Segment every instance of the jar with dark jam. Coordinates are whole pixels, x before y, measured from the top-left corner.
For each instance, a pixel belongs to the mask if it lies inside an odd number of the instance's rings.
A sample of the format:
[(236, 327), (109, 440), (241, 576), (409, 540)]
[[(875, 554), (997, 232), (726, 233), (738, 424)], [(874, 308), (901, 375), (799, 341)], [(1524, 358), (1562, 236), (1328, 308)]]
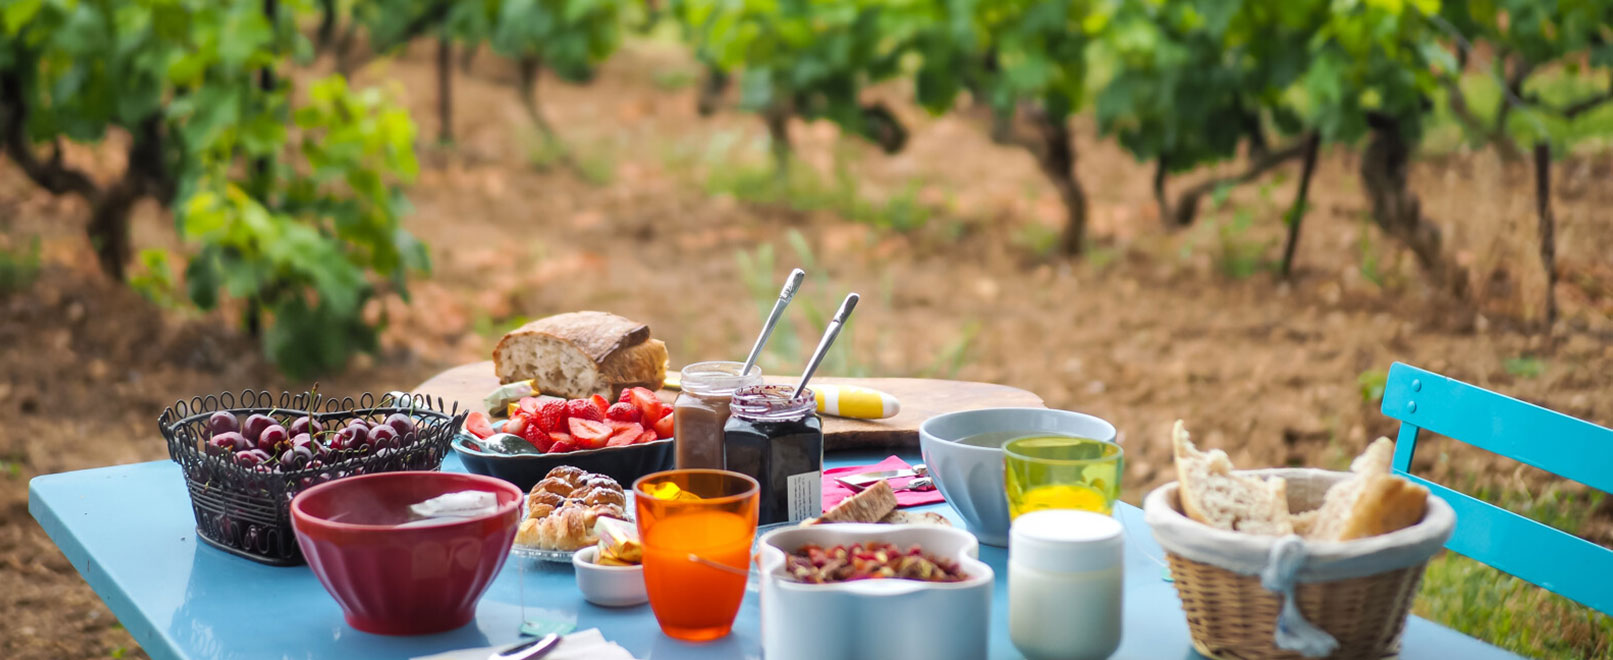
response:
[(725, 469), (753, 476), (759, 483), (758, 524), (795, 522), (822, 515), (822, 475), (824, 438), (814, 396), (809, 388), (797, 397), (792, 386), (752, 386), (735, 390), (724, 432)]
[(729, 416), (730, 400), (736, 389), (762, 384), (761, 368), (753, 365), (747, 374), (739, 373), (744, 363), (727, 361), (708, 361), (688, 365), (681, 371), (681, 392), (674, 403), (675, 466), (679, 469), (724, 469), (724, 426)]

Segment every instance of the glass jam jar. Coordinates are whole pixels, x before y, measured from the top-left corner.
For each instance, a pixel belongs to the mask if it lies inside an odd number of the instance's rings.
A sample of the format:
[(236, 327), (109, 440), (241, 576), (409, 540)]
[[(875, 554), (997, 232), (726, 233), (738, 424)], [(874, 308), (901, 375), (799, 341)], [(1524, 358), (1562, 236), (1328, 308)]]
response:
[(740, 374), (743, 363), (730, 361), (708, 361), (687, 365), (681, 372), (681, 391), (674, 404), (675, 466), (679, 469), (724, 469), (724, 426), (730, 415), (730, 401), (736, 389), (762, 384), (761, 368), (753, 365), (748, 373)]
[(758, 525), (795, 522), (822, 515), (822, 476), (824, 437), (814, 395), (809, 388), (796, 397), (793, 386), (748, 386), (735, 392), (724, 433), (725, 469), (753, 476), (759, 483)]

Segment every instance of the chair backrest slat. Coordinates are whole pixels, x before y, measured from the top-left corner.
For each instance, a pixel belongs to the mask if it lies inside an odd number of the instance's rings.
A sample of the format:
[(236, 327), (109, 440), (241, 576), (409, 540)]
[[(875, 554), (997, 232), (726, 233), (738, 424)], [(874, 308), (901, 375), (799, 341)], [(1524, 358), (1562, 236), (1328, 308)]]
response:
[(1393, 364), (1383, 394), (1382, 411), (1387, 416), (1533, 466), (1607, 492), (1613, 492), (1613, 430), (1402, 363)]
[(1451, 505), (1457, 517), (1457, 530), (1445, 547), (1598, 610), (1613, 613), (1613, 553), (1595, 544), (1499, 507), (1412, 475), (1404, 476), (1424, 485)]
[(1381, 407), (1384, 414), (1402, 422), (1393, 459), (1393, 471), (1425, 486), (1452, 505), (1458, 520), (1448, 548), (1603, 612), (1613, 612), (1613, 551), (1549, 526), (1410, 474), (1419, 432), (1423, 429), (1514, 459), (1601, 490), (1613, 492), (1613, 430), (1398, 362), (1390, 370)]

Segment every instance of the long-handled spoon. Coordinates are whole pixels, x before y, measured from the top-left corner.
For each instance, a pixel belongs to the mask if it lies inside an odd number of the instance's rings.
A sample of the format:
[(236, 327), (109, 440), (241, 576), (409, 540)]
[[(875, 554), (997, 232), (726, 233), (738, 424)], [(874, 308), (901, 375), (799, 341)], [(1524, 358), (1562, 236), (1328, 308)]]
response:
[(741, 376), (747, 374), (757, 360), (783, 312), (792, 300), (804, 278), (805, 273), (800, 267), (792, 270), (777, 299), (763, 327), (740, 372)]
[(857, 293), (850, 293), (844, 300), (827, 327), (821, 340), (810, 360), (804, 372), (798, 385), (791, 396), (796, 397), (806, 390), (807, 385), (829, 348), (835, 340), (843, 325), (848, 319), (860, 298)]

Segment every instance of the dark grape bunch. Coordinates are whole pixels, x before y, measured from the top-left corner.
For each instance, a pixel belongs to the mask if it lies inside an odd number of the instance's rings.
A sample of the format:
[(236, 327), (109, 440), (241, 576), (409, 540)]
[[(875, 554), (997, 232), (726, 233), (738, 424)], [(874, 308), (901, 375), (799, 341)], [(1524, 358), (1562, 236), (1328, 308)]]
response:
[(260, 472), (282, 472), (320, 468), (343, 458), (401, 449), (415, 442), (418, 436), (416, 422), (407, 415), (397, 412), (376, 423), (360, 417), (353, 418), (339, 429), (331, 429), (309, 415), (290, 416), (280, 420), (261, 413), (249, 415), (243, 422), (227, 410), (212, 413), (205, 425), (205, 452), (211, 456), (227, 457), (237, 465)]

